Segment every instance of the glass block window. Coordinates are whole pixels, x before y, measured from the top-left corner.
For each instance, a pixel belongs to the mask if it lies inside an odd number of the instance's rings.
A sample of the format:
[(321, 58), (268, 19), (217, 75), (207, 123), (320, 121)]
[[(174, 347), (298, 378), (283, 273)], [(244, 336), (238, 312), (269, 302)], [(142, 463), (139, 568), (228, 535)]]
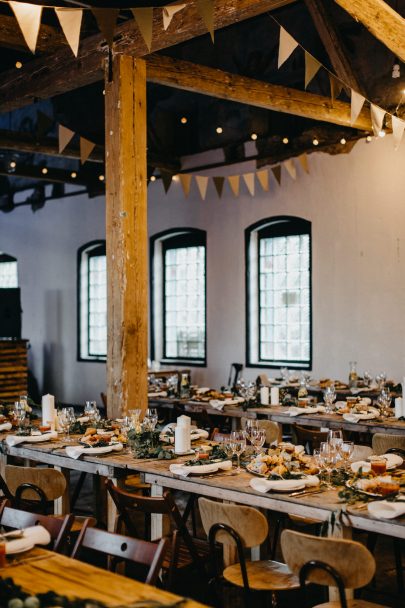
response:
[(152, 285), (154, 303), (153, 308), (152, 331), (153, 352), (152, 357), (168, 362), (185, 362), (202, 366), (206, 361), (206, 234), (202, 231), (189, 229), (184, 231), (178, 230), (168, 232), (153, 238)]
[(17, 260), (13, 257), (4, 253), (0, 253), (0, 288), (18, 288), (18, 283)]
[[(249, 267), (248, 286), (249, 299), (248, 306), (249, 313), (248, 320), (249, 357), (252, 364), (265, 364), (276, 367), (284, 365), (289, 367), (306, 368), (311, 367), (311, 246), (310, 223), (299, 218), (276, 218), (268, 220), (251, 230), (249, 239), (248, 260)], [(252, 268), (253, 263), (257, 268)]]
[(107, 285), (105, 241), (96, 241), (82, 247), (79, 252), (79, 360), (98, 360), (105, 361), (107, 353)]

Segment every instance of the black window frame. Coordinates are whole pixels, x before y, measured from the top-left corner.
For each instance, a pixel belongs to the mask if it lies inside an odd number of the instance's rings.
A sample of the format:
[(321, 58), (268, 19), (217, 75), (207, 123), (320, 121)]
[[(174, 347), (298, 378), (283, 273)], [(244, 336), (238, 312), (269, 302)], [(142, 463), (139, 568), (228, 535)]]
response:
[[(17, 258), (9, 254), (2, 252), (0, 254), (0, 264), (3, 263), (16, 262), (17, 264), (17, 288), (19, 288), (18, 266), (18, 262)], [(2, 289), (1, 286), (0, 289)]]
[[(255, 368), (279, 369), (283, 367), (294, 369), (312, 370), (313, 360), (313, 319), (312, 274), (312, 222), (301, 217), (284, 215), (265, 218), (245, 228), (245, 299), (246, 303), (245, 310), (246, 315), (245, 320), (246, 335), (245, 340), (245, 353), (246, 367)], [(309, 335), (310, 349), (308, 362), (298, 361), (267, 360), (261, 358), (261, 332), (260, 275), (260, 240), (264, 238), (299, 235), (306, 233), (309, 237), (309, 299), (310, 303), (309, 324)], [(258, 339), (257, 361), (252, 360), (250, 349), (251, 339), (250, 312), (251, 304), (250, 281), (251, 275), (249, 252), (252, 233), (257, 233), (257, 293), (258, 301), (256, 322)]]
[[(156, 327), (159, 321), (155, 319), (155, 292), (154, 267), (155, 249), (157, 242), (161, 242), (162, 246), (162, 338), (163, 352), (159, 362), (164, 365), (171, 365), (173, 364), (186, 365), (190, 367), (207, 367), (207, 234), (205, 230), (187, 227), (169, 229), (158, 233), (150, 237), (150, 348), (150, 357), (153, 361), (156, 357)], [(165, 254), (168, 249), (173, 249), (183, 247), (192, 247), (194, 246), (204, 246), (204, 263), (205, 267), (204, 280), (204, 358), (200, 359), (183, 357), (182, 358), (166, 356), (166, 276)]]

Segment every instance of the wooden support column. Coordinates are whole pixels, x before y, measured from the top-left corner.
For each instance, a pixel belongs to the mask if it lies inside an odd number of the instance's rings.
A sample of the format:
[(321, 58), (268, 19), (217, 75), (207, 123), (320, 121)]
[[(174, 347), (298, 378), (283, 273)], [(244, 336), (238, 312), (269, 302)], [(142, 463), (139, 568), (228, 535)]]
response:
[(147, 357), (148, 351), (147, 326), (148, 317), (147, 222), (146, 115), (146, 66), (143, 60), (124, 55), (114, 56), (111, 68), (106, 68), (105, 99), (106, 127), (106, 238), (108, 298), (107, 402), (109, 416), (118, 416), (132, 408), (141, 408), (144, 412), (147, 407)]

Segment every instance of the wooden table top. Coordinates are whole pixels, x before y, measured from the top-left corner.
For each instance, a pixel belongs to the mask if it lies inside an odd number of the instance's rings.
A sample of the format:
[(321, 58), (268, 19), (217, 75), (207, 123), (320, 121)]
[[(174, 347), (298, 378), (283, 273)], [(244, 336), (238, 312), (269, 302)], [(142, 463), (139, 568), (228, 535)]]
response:
[[(36, 548), (23, 554), (16, 560), (10, 560), (6, 567), (0, 570), (0, 578), (11, 577), (16, 584), (21, 585), (24, 591), (34, 594), (53, 591), (70, 599), (76, 598), (97, 600), (103, 602), (111, 608), (130, 604), (142, 600), (154, 600), (167, 604), (175, 603), (180, 597), (134, 580), (64, 556), (40, 548)], [(204, 605), (188, 599), (184, 604), (184, 608), (203, 608)]]

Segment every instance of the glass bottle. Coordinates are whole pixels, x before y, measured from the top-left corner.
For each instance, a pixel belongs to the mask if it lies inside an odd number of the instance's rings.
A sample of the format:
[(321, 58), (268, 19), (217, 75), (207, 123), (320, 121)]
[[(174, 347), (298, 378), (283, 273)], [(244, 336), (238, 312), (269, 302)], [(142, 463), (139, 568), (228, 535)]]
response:
[(356, 388), (357, 386), (358, 379), (357, 366), (357, 362), (355, 361), (350, 361), (349, 364), (349, 387), (352, 388)]

